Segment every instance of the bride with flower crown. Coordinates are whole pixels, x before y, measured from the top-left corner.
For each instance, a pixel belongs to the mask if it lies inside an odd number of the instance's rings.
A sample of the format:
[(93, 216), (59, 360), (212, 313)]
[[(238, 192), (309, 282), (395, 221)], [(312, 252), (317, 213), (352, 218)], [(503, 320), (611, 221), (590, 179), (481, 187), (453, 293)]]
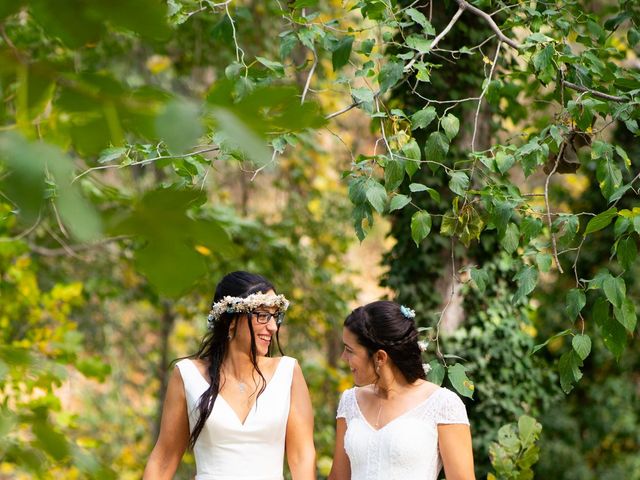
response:
[(283, 295), (276, 295), (274, 286), (263, 277), (246, 272), (234, 272), (225, 276), (218, 284), (208, 319), (209, 330), (197, 354), (178, 362), (170, 378), (164, 404), (159, 437), (145, 468), (143, 480), (163, 480), (172, 478), (187, 447), (193, 450), (197, 468), (196, 480), (282, 480), (285, 449), (292, 480), (315, 480), (315, 451), (313, 441), (313, 415), (308, 389), (298, 363), (291, 357), (269, 357), (270, 347), (278, 341), (279, 328), (289, 303)]
[(344, 351), (341, 357), (349, 364), (356, 387), (344, 391), (338, 408), (335, 451), (329, 480), (436, 480), (443, 465), (447, 480), (475, 480), (470, 429), (464, 404), (455, 393), (426, 380), (412, 310), (389, 301), (378, 301), (355, 309), (345, 320), (343, 332)]

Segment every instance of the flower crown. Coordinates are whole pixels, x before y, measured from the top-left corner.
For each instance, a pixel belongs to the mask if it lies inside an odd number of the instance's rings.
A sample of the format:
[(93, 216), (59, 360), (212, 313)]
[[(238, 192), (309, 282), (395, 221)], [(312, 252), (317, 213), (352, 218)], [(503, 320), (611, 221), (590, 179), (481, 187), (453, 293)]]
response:
[(250, 312), (260, 306), (269, 307), (276, 307), (283, 312), (288, 310), (289, 302), (284, 295), (279, 295), (260, 293), (256, 293), (243, 297), (224, 296), (220, 301), (213, 303), (207, 319), (208, 327), (211, 329), (216, 321), (219, 320), (223, 313), (239, 313)]

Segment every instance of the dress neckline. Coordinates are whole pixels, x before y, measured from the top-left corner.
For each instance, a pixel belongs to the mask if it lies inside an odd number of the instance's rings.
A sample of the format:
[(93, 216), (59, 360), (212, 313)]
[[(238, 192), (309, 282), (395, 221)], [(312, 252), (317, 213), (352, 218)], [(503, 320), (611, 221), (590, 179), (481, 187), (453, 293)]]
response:
[[(220, 398), (229, 409), (242, 428), (246, 425), (249, 418), (256, 408), (257, 402), (257, 396), (254, 400), (244, 420), (241, 420), (239, 415), (227, 400), (219, 393), (216, 397)], [(265, 387), (262, 393), (265, 393), (277, 375), (283, 362), (283, 356), (278, 361), (273, 373), (270, 378), (266, 383)], [(187, 359), (194, 369), (200, 379), (210, 388), (210, 384), (200, 372), (195, 363), (192, 359)]]
[(367, 426), (374, 432), (379, 432), (383, 430), (390, 425), (398, 420), (430, 402), (430, 400), (440, 392), (446, 390), (442, 387), (438, 387), (436, 390), (431, 393), (423, 400), (414, 406), (408, 409), (380, 427), (376, 429), (366, 418), (362, 412), (358, 401), (356, 393), (356, 389), (354, 387), (353, 394), (353, 399), (358, 413), (360, 417)]

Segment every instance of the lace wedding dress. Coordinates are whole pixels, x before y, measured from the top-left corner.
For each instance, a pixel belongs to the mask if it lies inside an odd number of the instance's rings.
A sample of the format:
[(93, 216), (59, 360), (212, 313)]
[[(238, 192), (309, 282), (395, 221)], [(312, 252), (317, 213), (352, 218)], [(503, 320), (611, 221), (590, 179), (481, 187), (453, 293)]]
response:
[[(290, 395), (295, 359), (288, 357), (282, 357), (265, 389), (254, 404), (243, 423), (222, 396), (218, 395), (210, 415), (195, 444), (194, 451), (197, 473), (195, 480), (282, 480), (286, 428), (290, 405)], [(183, 381), (186, 397), (190, 430), (194, 428), (198, 417), (197, 406), (199, 398), (209, 385), (196, 366), (190, 359), (184, 359), (177, 363)]]
[(337, 418), (345, 418), (347, 425), (344, 441), (344, 447), (350, 462), (352, 480), (436, 480), (442, 467), (438, 446), (438, 434), (437, 425), (442, 424), (469, 424), (464, 404), (456, 394), (445, 388), (439, 388), (422, 402), (377, 430), (368, 423), (359, 408), (356, 397), (356, 387), (343, 392), (337, 412)]

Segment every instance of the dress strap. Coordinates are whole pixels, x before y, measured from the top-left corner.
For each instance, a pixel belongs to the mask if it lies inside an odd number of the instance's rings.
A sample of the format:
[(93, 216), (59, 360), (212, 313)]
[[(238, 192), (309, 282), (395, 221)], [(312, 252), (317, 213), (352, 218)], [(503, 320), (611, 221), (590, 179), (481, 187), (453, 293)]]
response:
[(179, 369), (185, 388), (189, 385), (198, 386), (209, 386), (209, 384), (205, 378), (202, 375), (195, 364), (191, 359), (186, 358), (181, 360), (176, 363), (176, 367)]

